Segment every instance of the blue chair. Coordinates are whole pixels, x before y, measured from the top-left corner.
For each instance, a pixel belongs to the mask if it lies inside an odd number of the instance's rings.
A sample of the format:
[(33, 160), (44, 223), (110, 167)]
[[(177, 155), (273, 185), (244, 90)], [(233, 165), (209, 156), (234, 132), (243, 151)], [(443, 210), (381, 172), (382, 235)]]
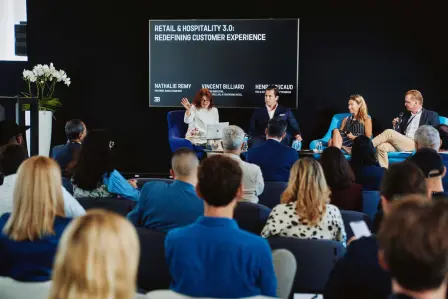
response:
[(135, 206), (136, 202), (127, 199), (119, 198), (76, 198), (80, 204), (85, 210), (94, 209), (102, 209), (114, 212), (125, 217)]
[(279, 249), (288, 249), (294, 256), (297, 263), (297, 269), (293, 285), (290, 296), (292, 299), (294, 293), (323, 293), (330, 274), (337, 261), (344, 255), (346, 251), (341, 242), (330, 240), (325, 240), (303, 239), (288, 237), (271, 237), (267, 239), (270, 245), (272, 250)]
[(369, 216), (363, 213), (357, 212), (356, 211), (340, 210), (344, 225), (347, 237), (347, 241), (354, 236), (354, 234), (351, 228), (350, 223), (350, 222), (365, 221), (370, 230), (372, 224), (370, 219)]
[(265, 181), (265, 185), (264, 190), (262, 194), (258, 196), (259, 200), (259, 204), (263, 205), (271, 209), (275, 207), (276, 205), (280, 204), (280, 197), (283, 192), (286, 188), (288, 184), (285, 182)]
[(257, 235), (260, 235), (266, 223), (268, 218), (271, 211), (268, 207), (258, 204), (247, 202), (239, 202), (236, 207), (234, 214), (234, 218), (240, 228), (250, 232)]
[[(389, 164), (398, 163), (402, 162), (408, 158), (414, 153), (412, 152), (389, 152), (388, 154)], [(439, 116), (439, 120), (440, 124), (443, 124), (448, 125), (448, 119), (447, 117)]]
[(332, 119), (330, 125), (330, 126), (325, 136), (320, 139), (311, 141), (310, 145), (309, 146), (310, 149), (315, 149), (316, 147), (316, 143), (321, 140), (324, 150), (327, 146), (328, 148), (328, 143), (332, 136), (332, 132), (333, 130), (341, 127), (342, 122), (344, 118), (349, 116), (352, 114), (348, 113), (342, 113), (338, 114), (335, 114)]
[(178, 149), (184, 147), (189, 148), (195, 151), (199, 159), (205, 158), (205, 152), (203, 151), (203, 147), (198, 146), (194, 146), (190, 141), (184, 138), (185, 135), (188, 129), (188, 125), (184, 121), (184, 115), (185, 111), (181, 110), (169, 111), (167, 115), (168, 127), (168, 137), (171, 150), (174, 152)]
[(380, 192), (378, 191), (363, 191), (362, 195), (363, 197), (363, 213), (367, 215), (373, 223), (376, 214), (378, 210), (378, 206), (380, 201)]
[(173, 180), (168, 178), (136, 178), (137, 182), (137, 186), (138, 188), (142, 188), (146, 183), (154, 181), (163, 181), (169, 183), (169, 184), (173, 182)]

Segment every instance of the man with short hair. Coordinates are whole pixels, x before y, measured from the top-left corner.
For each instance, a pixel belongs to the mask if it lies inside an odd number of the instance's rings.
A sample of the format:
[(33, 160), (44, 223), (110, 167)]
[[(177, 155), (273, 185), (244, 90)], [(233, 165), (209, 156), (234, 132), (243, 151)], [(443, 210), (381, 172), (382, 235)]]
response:
[[(12, 144), (2, 147), (0, 153), (0, 172), (4, 173), (5, 177), (3, 183), (0, 187), (0, 215), (12, 212), (13, 204), (13, 195), (17, 177), (16, 173), (23, 161), (27, 159), (27, 153), (25, 148), (18, 144)], [(85, 214), (85, 210), (73, 196), (61, 185), (63, 195), (65, 216), (70, 218), (71, 217), (81, 216)]]
[(437, 151), (440, 149), (441, 141), (439, 133), (433, 126), (428, 125), (424, 125), (419, 127), (415, 133), (415, 140), (414, 138), (415, 145), (415, 149), (417, 150), (425, 148), (428, 148), (433, 149)]
[(199, 168), (196, 190), (198, 194), (204, 201), (204, 214), (195, 223), (183, 228), (179, 228), (169, 232), (165, 240), (165, 255), (172, 279), (171, 289), (175, 292), (194, 297), (241, 298), (262, 295), (276, 297), (277, 281), (274, 270), (271, 250), (267, 241), (260, 237), (240, 229), (233, 217), (235, 206), (242, 196), (242, 170), (237, 161), (223, 155), (214, 155), (203, 160)]
[(3, 120), (1, 121), (0, 122), (0, 147), (1, 147), (8, 144), (18, 144), (23, 145), (24, 143), (23, 135), (28, 128), (29, 130), (29, 126), (19, 126), (15, 121), (9, 120)]
[(255, 110), (251, 118), (250, 125), (250, 130), (252, 137), (250, 141), (251, 143), (251, 147), (260, 145), (262, 143), (266, 140), (265, 131), (266, 128), (270, 119), (279, 118), (285, 120), (288, 125), (288, 131), (282, 141), (285, 145), (291, 145), (291, 139), (302, 141), (299, 125), (290, 108), (287, 108), (278, 104), (279, 96), (279, 91), (276, 85), (271, 85), (266, 88), (265, 95), (265, 106)]
[(165, 233), (175, 228), (185, 226), (195, 222), (199, 216), (203, 215), (204, 211), (204, 206), (203, 201), (196, 195), (195, 186), (197, 182), (197, 171), (199, 164), (198, 158), (193, 150), (186, 148), (180, 148), (173, 154), (171, 162), (172, 166), (170, 173), (174, 180), (172, 183), (164, 181), (155, 181), (146, 183), (142, 189), (140, 198), (135, 208), (127, 216), (130, 221), (135, 225), (151, 229)]
[(448, 151), (448, 126), (444, 124), (440, 124), (435, 127), (439, 134), (441, 141), (441, 145), (439, 151), (442, 153), (447, 153)]
[[(418, 128), (423, 125), (430, 125), (435, 126), (439, 124), (439, 115), (435, 112), (423, 108), (423, 95), (417, 90), (409, 90), (405, 96), (405, 105), (407, 112), (399, 125), (398, 131), (388, 129), (374, 138), (372, 142), (377, 151), (378, 161), (381, 166), (387, 168), (389, 163), (388, 158), (388, 152), (405, 151), (411, 152), (415, 150), (415, 134)], [(393, 122), (394, 127), (398, 124), (399, 120), (397, 117)]]
[[(378, 246), (376, 237), (373, 235), (369, 237), (365, 237), (352, 241), (347, 249), (347, 253), (336, 264), (329, 278), (324, 295), (324, 299), (377, 299), (386, 298), (391, 292), (389, 274), (381, 268), (378, 262)], [(416, 194), (427, 198), (427, 192), (425, 180), (423, 174), (416, 164), (407, 161), (400, 163), (392, 164), (385, 174), (383, 178), (380, 190), (382, 206), (385, 216), (389, 213), (393, 202), (402, 199), (405, 195)]]
[(228, 126), (223, 131), (222, 141), (224, 154), (238, 162), (243, 172), (243, 196), (242, 200), (254, 203), (258, 203), (258, 196), (264, 191), (264, 179), (260, 167), (254, 164), (243, 161), (240, 156), (244, 145), (245, 132), (240, 127), (236, 126)]
[(289, 180), (290, 171), (293, 165), (298, 159), (298, 154), (296, 150), (281, 143), (286, 134), (286, 121), (274, 118), (269, 121), (268, 126), (265, 131), (267, 141), (263, 144), (257, 147), (249, 149), (247, 156), (246, 161), (257, 165), (260, 167), (265, 181), (283, 181), (285, 182)]
[(444, 201), (428, 202), (414, 198), (405, 198), (402, 202), (391, 211), (390, 215), (385, 218), (382, 228), (378, 235), (379, 249), (379, 262), (383, 268), (391, 274), (392, 295), (387, 298), (410, 298), (417, 298), (445, 299), (447, 291), (448, 245), (448, 239), (445, 234), (448, 226), (448, 203)]

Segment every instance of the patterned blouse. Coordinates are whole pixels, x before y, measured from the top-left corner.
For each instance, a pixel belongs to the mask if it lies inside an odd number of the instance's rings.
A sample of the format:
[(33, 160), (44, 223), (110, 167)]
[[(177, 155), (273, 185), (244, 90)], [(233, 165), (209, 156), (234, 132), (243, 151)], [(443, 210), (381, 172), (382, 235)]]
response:
[(295, 237), (303, 239), (322, 239), (333, 240), (342, 242), (345, 247), (346, 245), (346, 234), (344, 225), (340, 211), (336, 206), (329, 204), (326, 207), (326, 212), (319, 224), (313, 225), (304, 224), (299, 218), (296, 212), (296, 202), (285, 204), (280, 204), (274, 207), (270, 214), (266, 224), (262, 231), (261, 235), (266, 238), (272, 236), (276, 236)]

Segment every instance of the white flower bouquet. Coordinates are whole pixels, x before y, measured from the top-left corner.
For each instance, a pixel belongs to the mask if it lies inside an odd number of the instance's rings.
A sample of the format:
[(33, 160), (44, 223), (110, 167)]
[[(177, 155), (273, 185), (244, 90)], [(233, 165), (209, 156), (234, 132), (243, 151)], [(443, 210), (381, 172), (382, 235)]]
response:
[[(61, 106), (61, 103), (59, 99), (54, 97), (55, 88), (57, 83), (62, 82), (67, 86), (70, 86), (71, 80), (63, 70), (56, 70), (51, 62), (49, 66), (38, 64), (31, 70), (23, 70), (23, 80), (28, 84), (28, 92), (21, 93), (26, 97), (33, 97), (38, 98), (38, 102), (39, 110), (44, 111), (50, 111), (54, 112), (56, 108)], [(25, 105), (25, 109), (29, 110), (29, 105)]]

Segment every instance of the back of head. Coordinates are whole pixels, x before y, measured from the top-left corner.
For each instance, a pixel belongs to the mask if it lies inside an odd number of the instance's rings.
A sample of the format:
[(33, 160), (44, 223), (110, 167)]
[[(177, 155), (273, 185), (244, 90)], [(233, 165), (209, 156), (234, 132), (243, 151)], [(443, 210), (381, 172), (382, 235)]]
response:
[(448, 151), (448, 126), (443, 124), (440, 124), (435, 127), (439, 134), (441, 141), (441, 145), (440, 149), (444, 151)]
[(409, 161), (415, 163), (421, 170), (425, 178), (433, 178), (437, 177), (441, 178), (445, 171), (445, 167), (442, 158), (436, 150), (429, 148), (422, 148), (417, 151), (414, 155), (409, 158)]
[(321, 156), (320, 161), (324, 171), (326, 180), (331, 189), (344, 189), (349, 187), (355, 180), (353, 172), (350, 166), (343, 153), (338, 148), (334, 147), (327, 147), (323, 152)]
[(97, 188), (102, 181), (102, 178), (105, 173), (109, 173), (113, 171), (113, 168), (111, 164), (111, 159), (110, 136), (107, 131), (101, 130), (91, 130), (83, 141), (74, 170), (74, 183), (80, 188), (86, 190), (93, 190)]
[(244, 144), (245, 133), (240, 127), (232, 125), (227, 127), (223, 130), (223, 131), (222, 141), (224, 150), (231, 150), (229, 151), (237, 150), (241, 149), (243, 142)]
[(17, 139), (22, 133), (20, 128), (16, 123), (15, 121), (9, 120), (4, 120), (0, 121), (0, 147), (5, 145), (10, 144), (18, 143)]
[(203, 160), (199, 168), (198, 175), (198, 182), (197, 187), (199, 195), (203, 198), (208, 205), (216, 207), (223, 207), (227, 206), (236, 198), (239, 187), (240, 188), (242, 180), (242, 170), (238, 162), (226, 156), (220, 155), (214, 155)]
[(136, 277), (140, 253), (140, 247), (138, 238), (135, 228), (124, 218), (114, 213), (103, 210), (91, 210), (85, 215), (74, 219), (64, 232), (59, 244), (52, 276), (52, 287), (49, 299), (93, 298), (98, 299), (106, 299), (113, 298), (128, 299), (135, 298), (135, 291)]
[(171, 164), (173, 170), (176, 177), (183, 177), (196, 176), (199, 163), (199, 161), (194, 151), (188, 148), (180, 148), (174, 152), (172, 157)]
[(272, 118), (268, 123), (267, 131), (269, 137), (277, 138), (281, 138), (286, 131), (287, 129), (287, 121), (279, 118)]
[(351, 153), (351, 159), (350, 163), (352, 168), (355, 172), (361, 169), (362, 167), (367, 166), (377, 165), (377, 160), (375, 156), (375, 150), (371, 139), (364, 135), (360, 135), (354, 140)]
[(392, 164), (385, 173), (382, 180), (380, 190), (381, 195), (385, 197), (387, 201), (391, 201), (406, 195), (417, 194), (426, 195), (427, 192), (425, 179), (421, 170), (414, 163), (407, 161), (400, 163)]
[(429, 148), (433, 149), (437, 151), (440, 149), (440, 135), (438, 131), (432, 126), (428, 125), (424, 125), (419, 127), (415, 133), (415, 137), (414, 139), (417, 144), (418, 149), (425, 148)]
[(285, 203), (296, 202), (296, 212), (302, 222), (311, 225), (318, 224), (321, 220), (326, 210), (326, 205), (329, 201), (330, 191), (326, 182), (323, 170), (319, 162), (311, 158), (304, 158), (296, 161), (291, 170), (288, 185), (281, 197), (281, 203)]
[(35, 156), (24, 161), (18, 169), (17, 178), (14, 190), (13, 203), (13, 209), (10, 217), (4, 228), (3, 232), (12, 239), (17, 241), (26, 240), (34, 240), (54, 233), (54, 220), (56, 216), (64, 216), (64, 203), (62, 193), (61, 171), (57, 163), (53, 160), (49, 158), (40, 156)]
[(65, 130), (66, 136), (69, 141), (80, 139), (81, 135), (85, 132), (85, 127), (82, 121), (78, 119), (74, 119), (69, 121), (68, 121), (65, 126)]
[(383, 221), (378, 237), (380, 253), (393, 279), (404, 289), (418, 292), (438, 289), (446, 279), (448, 264), (448, 239), (446, 235), (446, 227), (448, 227), (448, 201), (428, 201), (423, 198), (404, 198), (399, 204), (393, 207), (391, 212)]
[(26, 149), (22, 145), (16, 144), (12, 144), (4, 146), (0, 149), (0, 172), (7, 176), (16, 173), (21, 163), (27, 159), (27, 154)]

